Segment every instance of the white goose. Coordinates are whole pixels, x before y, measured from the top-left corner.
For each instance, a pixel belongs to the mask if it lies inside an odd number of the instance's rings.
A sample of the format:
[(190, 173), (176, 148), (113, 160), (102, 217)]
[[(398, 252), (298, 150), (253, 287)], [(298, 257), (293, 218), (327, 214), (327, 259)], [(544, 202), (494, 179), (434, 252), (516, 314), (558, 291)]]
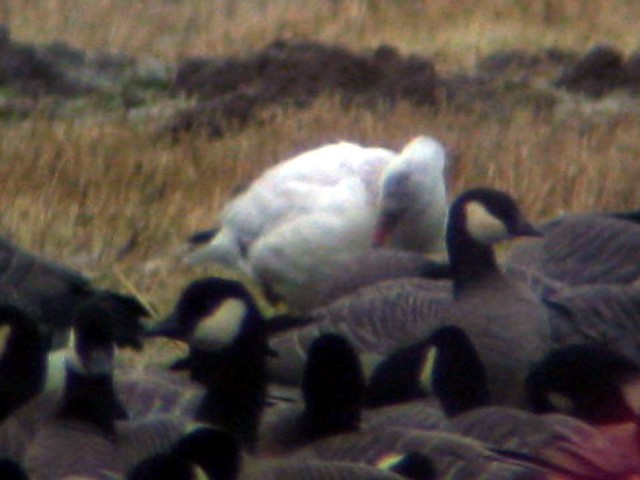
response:
[(435, 251), (442, 247), (447, 209), (445, 178), (446, 155), (443, 146), (433, 138), (421, 136), (415, 138), (398, 154), (384, 148), (372, 148), (344, 142), (328, 145), (303, 153), (268, 170), (244, 192), (225, 207), (221, 219), (221, 227), (209, 244), (192, 254), (188, 260), (192, 263), (212, 261), (240, 269), (259, 280), (269, 289), (284, 297), (310, 272), (330, 263), (337, 255), (359, 253), (376, 244), (423, 252)]

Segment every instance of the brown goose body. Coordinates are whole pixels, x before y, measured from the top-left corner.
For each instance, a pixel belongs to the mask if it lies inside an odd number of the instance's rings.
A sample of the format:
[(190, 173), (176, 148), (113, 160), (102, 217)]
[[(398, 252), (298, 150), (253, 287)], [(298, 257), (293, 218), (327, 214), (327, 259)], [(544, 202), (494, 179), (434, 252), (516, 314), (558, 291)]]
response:
[(297, 462), (287, 461), (285, 462), (275, 462), (248, 470), (241, 475), (240, 480), (365, 480), (407, 480), (404, 476), (390, 472), (384, 471), (374, 467), (347, 462), (329, 461), (311, 461)]
[(538, 271), (550, 278), (572, 285), (601, 284), (625, 284), (632, 283), (640, 278), (640, 224), (630, 220), (602, 214), (569, 214), (547, 222), (538, 226), (544, 237), (525, 244), (516, 246), (511, 252), (506, 262), (507, 266), (518, 266)]
[(382, 281), (400, 278), (424, 277), (429, 278), (446, 276), (448, 268), (445, 264), (436, 262), (419, 253), (392, 249), (371, 249), (362, 253), (353, 255), (346, 255), (333, 259), (330, 265), (323, 269), (319, 268), (308, 274), (303, 284), (291, 292), (290, 296), (286, 300), (289, 307), (296, 311), (305, 312), (327, 305), (342, 297), (353, 293), (359, 289)]
[(557, 347), (579, 343), (587, 343), (604, 345), (640, 363), (640, 327), (637, 320), (640, 315), (640, 284), (627, 284), (611, 285), (598, 284), (577, 286), (547, 295), (545, 299), (548, 308), (553, 344)]
[(421, 399), (416, 401), (407, 402), (374, 409), (364, 409), (361, 426), (362, 430), (373, 430), (391, 427), (430, 431), (445, 431), (449, 430), (449, 420), (435, 399)]
[(623, 445), (595, 428), (575, 418), (560, 414), (537, 415), (523, 410), (503, 407), (484, 407), (463, 413), (453, 418), (450, 424), (452, 431), (481, 441), (496, 448), (522, 454), (540, 463), (549, 464), (580, 478), (610, 478), (640, 472), (640, 458), (629, 454), (631, 441)]
[(373, 465), (384, 455), (390, 452), (418, 451), (426, 455), (432, 462), (437, 473), (437, 479), (477, 479), (483, 476), (494, 479), (540, 479), (547, 478), (545, 470), (535, 466), (519, 464), (503, 458), (487, 449), (484, 444), (476, 440), (449, 432), (428, 432), (416, 430), (396, 428), (385, 428), (342, 435), (320, 441), (301, 449), (289, 458), (295, 461), (308, 461), (321, 459), (327, 461), (345, 461)]
[(128, 422), (118, 425), (113, 435), (107, 435), (100, 429), (82, 422), (63, 420), (50, 421), (39, 428), (24, 453), (22, 460), (28, 471), (36, 478), (42, 480), (56, 480), (67, 477), (76, 476), (81, 477), (98, 475), (98, 478), (110, 478), (122, 476), (136, 463), (149, 456), (165, 449), (178, 439), (184, 431), (184, 423), (175, 419), (157, 417), (151, 420), (135, 422)]
[(270, 344), (280, 355), (270, 360), (270, 372), (275, 380), (294, 383), (301, 373), (308, 345), (321, 333), (335, 331), (345, 335), (360, 352), (371, 351), (386, 355), (399, 346), (406, 345), (443, 325), (455, 325), (464, 329), (471, 338), (488, 370), (490, 386), (494, 400), (499, 402), (518, 403), (522, 401), (522, 392), (514, 388), (524, 376), (532, 362), (547, 351), (550, 346), (550, 334), (544, 307), (525, 287), (514, 284), (498, 274), (489, 282), (466, 291), (456, 301), (451, 301), (450, 285), (444, 282), (415, 279), (383, 282), (361, 290), (354, 295), (313, 313), (314, 323), (308, 327), (273, 338)]

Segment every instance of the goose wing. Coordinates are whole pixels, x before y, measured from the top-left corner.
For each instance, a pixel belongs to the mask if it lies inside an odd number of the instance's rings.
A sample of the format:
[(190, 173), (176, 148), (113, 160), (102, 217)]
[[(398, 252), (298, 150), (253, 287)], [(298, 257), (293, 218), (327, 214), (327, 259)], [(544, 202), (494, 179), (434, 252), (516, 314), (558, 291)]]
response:
[(583, 215), (568, 215), (543, 224), (540, 228), (544, 235), (542, 239), (531, 241), (513, 248), (507, 260), (506, 264), (523, 266), (541, 271), (544, 275), (569, 284), (630, 283), (640, 278), (640, 224), (603, 215), (585, 214)]
[(340, 298), (353, 293), (359, 289), (382, 281), (408, 277), (417, 277), (436, 278), (445, 277), (449, 273), (447, 265), (430, 259), (420, 253), (384, 248), (368, 249), (364, 252), (348, 255), (341, 255), (334, 259), (324, 268), (318, 268), (309, 273), (303, 284), (291, 294), (288, 300), (289, 306), (298, 311), (307, 311), (327, 305)]
[[(313, 340), (324, 333), (336, 332), (345, 336), (355, 348), (361, 352), (388, 353), (399, 345), (410, 342), (416, 338), (430, 319), (439, 318), (437, 313), (442, 307), (442, 302), (449, 298), (450, 285), (445, 282), (429, 282), (419, 279), (408, 279), (389, 282), (383, 282), (365, 288), (346, 298), (341, 299), (326, 307), (315, 310), (311, 316), (310, 325), (275, 336), (270, 341), (271, 348), (278, 354), (269, 361), (269, 371), (272, 379), (279, 382), (297, 384), (302, 375), (306, 359), (308, 349)], [(433, 295), (421, 295), (422, 291)]]
[(562, 290), (546, 297), (545, 301), (549, 308), (552, 337), (556, 347), (573, 343), (596, 343), (603, 344), (640, 362), (640, 349), (638, 319), (640, 315), (640, 284), (628, 285), (586, 285)]
[(526, 466), (513, 463), (488, 450), (482, 442), (450, 432), (428, 432), (416, 430), (396, 428), (385, 428), (338, 436), (315, 443), (296, 452), (292, 457), (298, 460), (311, 460), (316, 459), (355, 462), (373, 465), (382, 457), (390, 452), (400, 452), (417, 451), (426, 455), (431, 461), (439, 479), (467, 479), (488, 478), (496, 479), (519, 478), (541, 478), (542, 470), (534, 466)]
[(451, 427), (453, 431), (481, 441), (498, 449), (520, 454), (539, 462), (551, 465), (581, 478), (596, 478), (627, 473), (636, 469), (635, 462), (626, 452), (620, 449), (598, 430), (575, 418), (560, 414), (538, 415), (518, 409), (499, 407), (485, 407), (460, 414), (451, 420)]

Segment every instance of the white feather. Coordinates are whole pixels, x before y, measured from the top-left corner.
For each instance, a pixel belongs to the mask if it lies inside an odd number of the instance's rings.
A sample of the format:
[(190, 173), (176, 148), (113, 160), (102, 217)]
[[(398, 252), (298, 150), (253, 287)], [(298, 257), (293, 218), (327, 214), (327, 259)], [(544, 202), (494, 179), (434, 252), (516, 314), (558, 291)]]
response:
[[(226, 206), (222, 214), (221, 228), (210, 244), (190, 257), (190, 262), (214, 261), (238, 268), (258, 279), (277, 283), (269, 286), (277, 291), (280, 285), (295, 285), (300, 276), (327, 263), (334, 255), (359, 253), (372, 245), (377, 218), (382, 210), (401, 211), (405, 214), (389, 238), (389, 246), (420, 251), (441, 250), (447, 209), (444, 169), (446, 160), (444, 149), (435, 139), (418, 136), (398, 154), (382, 148), (368, 148), (345, 142), (325, 146), (303, 153), (268, 170), (243, 193)], [(401, 191), (394, 187), (401, 183)]]

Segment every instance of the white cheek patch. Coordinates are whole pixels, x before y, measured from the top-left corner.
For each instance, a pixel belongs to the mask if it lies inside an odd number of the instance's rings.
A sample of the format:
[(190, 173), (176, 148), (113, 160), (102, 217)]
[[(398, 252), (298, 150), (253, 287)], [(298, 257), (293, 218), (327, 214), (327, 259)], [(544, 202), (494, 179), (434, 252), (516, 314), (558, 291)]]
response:
[(431, 346), (425, 353), (419, 376), (419, 385), (421, 390), (425, 393), (433, 393), (433, 386), (435, 370), (438, 353), (437, 347)]
[(9, 337), (11, 333), (11, 326), (7, 325), (4, 325), (0, 326), (0, 356), (4, 355)]
[(465, 205), (466, 228), (471, 237), (478, 242), (483, 244), (489, 246), (506, 239), (510, 237), (509, 233), (504, 223), (487, 210), (484, 205), (476, 201), (472, 201)]
[(197, 480), (210, 480), (210, 478), (201, 467), (197, 466), (199, 465), (192, 464), (192, 474), (194, 479)]
[(63, 390), (65, 377), (66, 352), (62, 350), (58, 350), (49, 354), (47, 358), (47, 369), (44, 389), (44, 393), (59, 392)]
[(228, 299), (221, 304), (211, 315), (200, 320), (192, 336), (192, 343), (197, 346), (210, 350), (215, 350), (224, 348), (232, 344), (241, 330), (242, 324), (248, 310), (245, 302), (239, 299)]
[(632, 380), (625, 383), (620, 387), (624, 398), (626, 403), (632, 411), (636, 414), (640, 414), (640, 378), (636, 378)]
[(556, 392), (550, 391), (552, 392), (547, 393), (547, 399), (554, 409), (555, 409), (561, 413), (571, 415), (575, 409), (574, 402), (567, 396), (563, 394)]
[(382, 456), (374, 463), (375, 467), (380, 470), (385, 471), (390, 471), (396, 466), (405, 458), (405, 454), (395, 453), (390, 453)]

